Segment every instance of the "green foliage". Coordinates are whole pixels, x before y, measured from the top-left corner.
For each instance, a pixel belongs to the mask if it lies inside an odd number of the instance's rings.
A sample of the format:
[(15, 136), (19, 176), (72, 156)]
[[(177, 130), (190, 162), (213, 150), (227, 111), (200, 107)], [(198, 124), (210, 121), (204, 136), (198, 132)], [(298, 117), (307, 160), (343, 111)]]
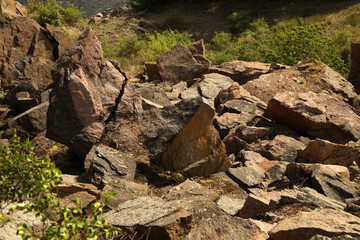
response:
[(193, 41), (190, 34), (186, 33), (181, 33), (177, 31), (167, 30), (162, 33), (156, 32), (153, 34), (145, 34), (144, 46), (146, 46), (142, 49), (141, 54), (143, 58), (149, 61), (153, 61), (176, 45), (178, 44), (182, 44), (185, 46), (190, 46)]
[[(20, 210), (35, 211), (42, 219), (44, 226), (41, 232), (36, 231), (25, 224), (19, 224), (17, 234), (26, 240), (37, 239), (45, 240), (60, 239), (76, 239), (80, 240), (85, 239), (89, 240), (104, 239), (112, 239), (120, 235), (120, 228), (109, 225), (106, 219), (102, 216), (104, 207), (107, 206), (110, 201), (110, 193), (106, 192), (101, 198), (103, 200), (91, 204), (89, 212), (84, 211), (81, 200), (77, 198), (71, 200), (77, 207), (73, 209), (70, 209), (66, 206), (60, 206), (59, 202), (56, 198), (55, 194), (47, 195), (43, 200), (43, 205), (36, 205), (32, 203), (14, 206), (14, 210)], [(60, 216), (57, 221), (51, 221), (56, 216)], [(113, 195), (117, 193), (112, 193)]]
[[(251, 22), (246, 30), (236, 38), (232, 38), (232, 35), (225, 33), (217, 33), (211, 41), (210, 45), (207, 46), (208, 51), (207, 55), (214, 65), (222, 62), (236, 59), (248, 61), (275, 62), (287, 65), (293, 65), (303, 60), (317, 59), (327, 64), (342, 74), (346, 74), (348, 71), (350, 48), (349, 39), (351, 39), (349, 33), (345, 31), (337, 32), (333, 37), (334, 41), (329, 37), (324, 26), (313, 24), (305, 24), (300, 20), (298, 26), (291, 28), (284, 28), (277, 31), (271, 31), (267, 23), (262, 17)], [(346, 47), (339, 48), (342, 43)]]
[(72, 25), (77, 22), (81, 20), (82, 12), (78, 8), (71, 4), (67, 4), (67, 7), (65, 8), (62, 7), (60, 2), (56, 0), (29, 0), (27, 7), (31, 17), (35, 20), (41, 25), (43, 26), (47, 23), (56, 26), (62, 26), (64, 23)]
[(50, 160), (48, 157), (41, 159), (37, 159), (34, 155), (32, 151), (34, 149), (34, 145), (29, 141), (20, 142), (20, 137), (16, 137), (16, 132), (10, 140), (8, 145), (0, 145), (0, 157), (1, 161), (0, 168), (0, 205), (3, 206), (11, 202), (22, 202), (26, 200), (38, 198), (41, 195), (49, 192), (52, 187), (61, 182), (61, 173)]
[(246, 30), (250, 27), (251, 20), (251, 16), (249, 11), (241, 11), (237, 12), (234, 12), (228, 16), (228, 19), (230, 23), (230, 29), (231, 33), (235, 34), (244, 32)]
[(121, 65), (126, 67), (131, 65), (142, 64), (146, 61), (154, 61), (160, 56), (173, 47), (178, 44), (182, 44), (186, 46), (190, 46), (193, 41), (190, 34), (186, 33), (181, 33), (177, 31), (167, 30), (161, 33), (157, 32), (152, 34), (147, 32), (142, 39), (136, 36), (126, 38), (118, 39), (115, 44), (110, 44), (108, 39), (104, 37), (102, 45), (105, 57), (115, 59), (119, 61)]

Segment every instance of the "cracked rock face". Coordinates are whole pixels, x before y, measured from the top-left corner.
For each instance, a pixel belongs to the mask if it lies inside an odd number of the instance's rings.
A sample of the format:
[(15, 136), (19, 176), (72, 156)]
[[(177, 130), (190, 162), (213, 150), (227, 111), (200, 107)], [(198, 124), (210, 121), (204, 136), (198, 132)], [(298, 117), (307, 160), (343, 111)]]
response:
[(84, 157), (89, 151), (94, 143), (102, 136), (105, 126), (105, 121), (111, 114), (115, 107), (122, 89), (126, 81), (124, 76), (108, 61), (104, 58), (100, 42), (96, 37), (94, 32), (90, 28), (82, 34), (74, 45), (67, 49), (63, 55), (55, 62), (52, 73), (55, 85), (53, 91), (50, 96), (50, 102), (47, 125), (48, 126), (47, 137), (54, 140), (62, 143), (70, 147), (80, 157)]

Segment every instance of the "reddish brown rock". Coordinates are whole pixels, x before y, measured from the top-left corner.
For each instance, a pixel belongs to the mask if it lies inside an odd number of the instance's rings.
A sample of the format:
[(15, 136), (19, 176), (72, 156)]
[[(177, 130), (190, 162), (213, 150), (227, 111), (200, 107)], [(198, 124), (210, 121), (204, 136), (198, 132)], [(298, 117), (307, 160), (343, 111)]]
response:
[(270, 64), (263, 63), (257, 62), (248, 62), (236, 60), (236, 61), (227, 62), (223, 63), (218, 66), (214, 66), (210, 68), (208, 72), (211, 73), (218, 73), (227, 76), (231, 77), (234, 81), (241, 83), (244, 83), (249, 80), (257, 78), (261, 75), (266, 73), (269, 72), (270, 68)]
[(320, 234), (329, 237), (334, 237), (339, 235), (343, 235), (347, 234), (354, 237), (360, 237), (360, 233), (356, 230), (360, 228), (360, 219), (348, 213), (339, 210), (325, 209), (318, 209), (311, 212), (301, 212), (292, 217), (286, 218), (280, 222), (276, 227), (269, 232), (270, 237), (274, 240), (290, 240), (288, 239), (296, 240), (309, 239), (315, 235)]
[(192, 54), (190, 50), (183, 45), (179, 44), (174, 47), (163, 55), (157, 59), (157, 64), (162, 81), (171, 82), (169, 83), (175, 84), (181, 81), (192, 80), (193, 78), (200, 77), (207, 72), (208, 66), (204, 65), (202, 61), (203, 57), (199, 62)]
[(145, 62), (145, 66), (148, 78), (150, 81), (157, 80), (161, 80), (161, 78), (159, 74), (159, 70), (157, 66), (156, 62)]
[(78, 156), (83, 157), (86, 155), (92, 146), (102, 135), (105, 128), (105, 121), (109, 118), (117, 103), (116, 102), (125, 82), (124, 76), (108, 61), (104, 58), (100, 42), (96, 37), (94, 32), (89, 27), (79, 38), (75, 44), (68, 48), (55, 64), (52, 73), (55, 84), (53, 91), (50, 97), (50, 104), (48, 113), (47, 130), (47, 137), (62, 143), (68, 146), (75, 151)]
[(349, 166), (355, 161), (359, 159), (360, 155), (359, 149), (354, 148), (339, 144), (337, 144), (321, 139), (315, 139), (308, 144), (306, 148), (302, 150), (298, 150), (298, 156), (306, 160), (311, 163), (334, 164), (336, 165)]
[(277, 122), (288, 126), (296, 130), (312, 136), (325, 139), (337, 143), (346, 143), (352, 140), (357, 141), (360, 137), (360, 130), (358, 127), (360, 123), (360, 117), (355, 114), (350, 106), (342, 101), (323, 93), (318, 94), (311, 92), (304, 93), (286, 92), (278, 94), (270, 101), (266, 110), (264, 116)]

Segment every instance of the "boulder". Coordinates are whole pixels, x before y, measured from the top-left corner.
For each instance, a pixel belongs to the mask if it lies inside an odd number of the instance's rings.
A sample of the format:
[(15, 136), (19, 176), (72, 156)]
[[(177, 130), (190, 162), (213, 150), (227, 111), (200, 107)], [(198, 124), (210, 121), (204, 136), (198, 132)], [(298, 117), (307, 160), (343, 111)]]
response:
[(246, 200), (242, 199), (231, 198), (227, 196), (221, 196), (217, 202), (218, 207), (230, 215), (231, 215), (235, 216), (238, 212), (243, 206)]
[(88, 153), (94, 143), (99, 140), (102, 135), (105, 128), (105, 123), (115, 109), (121, 91), (125, 82), (124, 76), (108, 61), (104, 58), (100, 42), (91, 28), (89, 28), (80, 36), (76, 43), (66, 50), (66, 51), (55, 63), (52, 73), (54, 81), (54, 87), (50, 97), (50, 104), (48, 113), (47, 130), (47, 137), (54, 140), (62, 143), (70, 147), (81, 159)]
[(103, 187), (102, 194), (103, 194), (107, 191), (111, 193), (111, 192), (115, 192), (118, 194), (111, 196), (110, 197), (110, 202), (107, 206), (112, 209), (114, 209), (119, 205), (129, 200), (133, 200), (138, 198), (140, 197), (144, 197), (148, 196), (149, 192), (150, 191), (148, 186), (144, 184), (137, 183), (132, 181), (120, 178), (116, 178), (118, 179), (110, 180), (112, 181)]
[(159, 70), (157, 65), (156, 62), (145, 62), (145, 66), (148, 78), (148, 80), (152, 81), (155, 80), (161, 80), (161, 78), (159, 74)]
[(258, 186), (259, 185), (263, 182), (265, 177), (265, 173), (263, 169), (255, 165), (250, 165), (252, 166), (245, 167), (229, 168), (227, 173), (233, 180), (239, 184), (239, 186), (245, 189)]
[(270, 64), (257, 62), (248, 62), (237, 60), (236, 61), (232, 61), (223, 63), (217, 66), (213, 66), (209, 68), (208, 73), (218, 73), (229, 77), (235, 81), (241, 84), (243, 84), (247, 81), (258, 78), (260, 75), (268, 73), (270, 69)]
[(184, 46), (180, 44), (178, 44), (163, 55), (157, 59), (157, 64), (162, 81), (170, 82), (171, 84), (175, 84), (182, 81), (190, 80), (197, 77), (201, 77), (206, 72), (209, 66), (203, 64), (203, 58), (199, 62), (192, 54), (190, 50)]
[(309, 61), (301, 62), (289, 68), (276, 70), (270, 73), (261, 75), (259, 78), (248, 81), (243, 86), (250, 94), (259, 98), (265, 102), (267, 102), (280, 92), (289, 91), (298, 93), (312, 91), (316, 93), (320, 93), (326, 91), (340, 99), (351, 104), (353, 100), (357, 99), (357, 95), (352, 84), (338, 73), (326, 65), (316, 60), (311, 60)]
[(135, 175), (136, 164), (133, 159), (128, 157), (119, 151), (110, 147), (102, 145), (94, 145), (90, 151), (86, 156), (84, 165), (85, 171), (83, 174), (83, 177), (95, 185), (103, 187), (110, 182), (115, 180), (119, 178), (123, 178), (129, 180), (133, 180)]
[(57, 59), (62, 53), (65, 48), (72, 44), (72, 41), (63, 34), (56, 31), (51, 32), (47, 29), (43, 28), (35, 21), (29, 18), (20, 16), (12, 18), (11, 19), (0, 14), (0, 37), (2, 40), (0, 43), (0, 49), (4, 49), (4, 51), (0, 51), (0, 77), (3, 78), (7, 71), (10, 65), (23, 58), (28, 55), (36, 57), (42, 57), (53, 61)]
[(23, 16), (27, 16), (28, 14), (27, 8), (17, 1), (15, 2), (16, 6), (16, 11), (18, 15)]
[(253, 218), (257, 217), (258, 214), (265, 213), (270, 207), (270, 200), (250, 194), (246, 199), (244, 204), (242, 208), (238, 211), (238, 216), (245, 218)]
[(360, 219), (348, 213), (339, 210), (327, 209), (317, 209), (311, 212), (301, 212), (292, 217), (286, 218), (278, 223), (269, 233), (272, 240), (284, 240), (293, 239), (291, 240), (309, 239), (315, 235), (320, 234), (329, 237), (333, 237), (347, 234), (354, 237), (360, 237), (359, 229)]
[(190, 180), (186, 180), (186, 181), (169, 190), (169, 192), (165, 194), (162, 198), (168, 201), (194, 197), (195, 196), (199, 196), (210, 199), (211, 201), (215, 201), (218, 199), (219, 195), (215, 192), (203, 186), (196, 182)]
[(14, 128), (18, 130), (19, 131), (23, 131), (27, 133), (28, 134), (27, 138), (33, 138), (37, 135), (44, 131), (46, 129), (47, 113), (49, 105), (49, 102), (45, 102), (32, 108), (13, 118), (12, 118), (7, 122), (6, 127), (9, 128)]
[(315, 139), (310, 142), (305, 149), (298, 150), (298, 156), (306, 160), (311, 163), (332, 164), (346, 166), (350, 166), (352, 163), (360, 158), (360, 154), (359, 149), (353, 148), (345, 145), (333, 143), (322, 139)]
[(156, 86), (137, 85), (136, 86), (140, 92), (142, 97), (152, 102), (160, 105), (161, 106), (167, 106), (171, 105), (171, 103), (166, 94), (161, 89), (154, 87)]
[(234, 129), (240, 125), (245, 126), (251, 122), (254, 118), (254, 116), (252, 113), (244, 112), (240, 114), (238, 113), (227, 113), (229, 112), (225, 113), (220, 116), (216, 116), (214, 119), (214, 123), (213, 123), (215, 127), (219, 132), (221, 138), (225, 140), (224, 137), (229, 138), (233, 136), (237, 136), (237, 130), (235, 130), (235, 133), (229, 133)]
[(16, 6), (16, 1), (14, 0), (0, 0), (0, 14), (8, 14), (10, 16), (15, 16), (17, 15)]
[(221, 104), (223, 104), (230, 100), (236, 99), (240, 99), (242, 97), (246, 96), (250, 96), (250, 93), (247, 91), (241, 86), (236, 82), (234, 82), (229, 88), (221, 90), (218, 95), (215, 99), (215, 107), (217, 107)]
[(270, 161), (271, 160), (277, 160), (287, 162), (294, 162), (297, 157), (297, 151), (306, 148), (306, 145), (305, 145), (299, 141), (291, 137), (283, 135), (277, 135), (270, 143), (266, 145), (266, 149), (268, 153)]
[(345, 199), (357, 197), (358, 193), (354, 185), (354, 184), (347, 180), (342, 177), (334, 171), (324, 165), (318, 165), (312, 173), (311, 178), (314, 187), (318, 192), (323, 194), (328, 197), (334, 199), (338, 201), (344, 201)]
[(296, 130), (312, 136), (328, 140), (332, 142), (343, 144), (352, 140), (357, 141), (360, 136), (360, 130), (358, 127), (360, 123), (360, 117), (354, 113), (350, 106), (342, 101), (336, 98), (324, 93), (317, 94), (313, 92), (302, 93), (288, 92), (278, 94), (270, 101), (264, 114), (265, 117), (288, 126)]
[(145, 236), (146, 234), (148, 240), (169, 239), (185, 239), (191, 228), (191, 221), (192, 217), (190, 213), (183, 209), (177, 204), (174, 202), (168, 202), (156, 197), (141, 197), (134, 200), (130, 200), (121, 204), (116, 208), (104, 214), (104, 216), (108, 221), (109, 224), (123, 228), (125, 232), (131, 228), (135, 231), (135, 236)]
[(174, 138), (169, 146), (162, 152), (161, 157), (162, 160), (160, 166), (165, 169), (172, 170), (179, 170), (183, 169), (185, 174), (188, 176), (207, 176), (216, 172), (225, 171), (232, 165), (226, 155), (224, 142), (223, 144), (218, 133), (211, 123), (214, 115), (214, 110), (209, 105), (202, 103), (189, 121)]

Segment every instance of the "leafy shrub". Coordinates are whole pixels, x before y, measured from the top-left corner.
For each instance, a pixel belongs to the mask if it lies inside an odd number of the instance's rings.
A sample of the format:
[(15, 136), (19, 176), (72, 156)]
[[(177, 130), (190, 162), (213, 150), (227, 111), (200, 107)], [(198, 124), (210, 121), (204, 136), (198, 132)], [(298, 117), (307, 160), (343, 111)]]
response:
[(60, 2), (56, 0), (28, 0), (27, 7), (31, 17), (35, 20), (41, 25), (43, 26), (47, 23), (56, 26), (60, 26), (65, 23), (72, 25), (77, 22), (81, 20), (81, 15), (83, 14), (78, 8), (71, 4), (67, 4), (67, 7), (65, 8), (62, 7)]
[(212, 63), (213, 64), (220, 64), (223, 62), (227, 62), (236, 59), (238, 59), (238, 52), (237, 47), (238, 49), (237, 43), (232, 40), (232, 35), (229, 33), (220, 32), (222, 33), (215, 33), (215, 35), (211, 40), (210, 44), (206, 44), (207, 57)]
[[(43, 205), (36, 205), (31, 203), (27, 204), (18, 205), (14, 207), (14, 210), (20, 210), (35, 211), (42, 219), (44, 225), (41, 232), (36, 231), (25, 224), (19, 224), (17, 234), (21, 236), (24, 239), (37, 239), (41, 238), (42, 240), (63, 239), (80, 239), (95, 240), (99, 238), (104, 239), (112, 239), (120, 235), (120, 228), (109, 225), (106, 219), (102, 216), (104, 207), (107, 206), (110, 201), (110, 193), (106, 192), (102, 197), (102, 200), (91, 204), (89, 213), (84, 212), (81, 200), (77, 198), (70, 200), (78, 206), (74, 209), (70, 209), (66, 206), (60, 206), (59, 202), (56, 198), (55, 194), (47, 195), (47, 198), (44, 198)], [(50, 220), (57, 215), (61, 217), (56, 221)]]
[(230, 23), (230, 32), (234, 34), (241, 33), (248, 29), (250, 26), (251, 21), (252, 21), (250, 12), (243, 10), (245, 11), (235, 12), (234, 12), (228, 16), (228, 19)]
[(29, 141), (20, 142), (20, 138), (15, 134), (9, 141), (9, 145), (0, 145), (0, 157), (1, 161), (0, 168), (0, 205), (3, 206), (11, 202), (22, 202), (26, 200), (39, 198), (38, 197), (43, 194), (48, 193), (53, 186), (61, 182), (61, 173), (50, 160), (48, 157), (41, 159), (37, 159), (34, 155), (32, 151), (34, 149), (34, 145)]

